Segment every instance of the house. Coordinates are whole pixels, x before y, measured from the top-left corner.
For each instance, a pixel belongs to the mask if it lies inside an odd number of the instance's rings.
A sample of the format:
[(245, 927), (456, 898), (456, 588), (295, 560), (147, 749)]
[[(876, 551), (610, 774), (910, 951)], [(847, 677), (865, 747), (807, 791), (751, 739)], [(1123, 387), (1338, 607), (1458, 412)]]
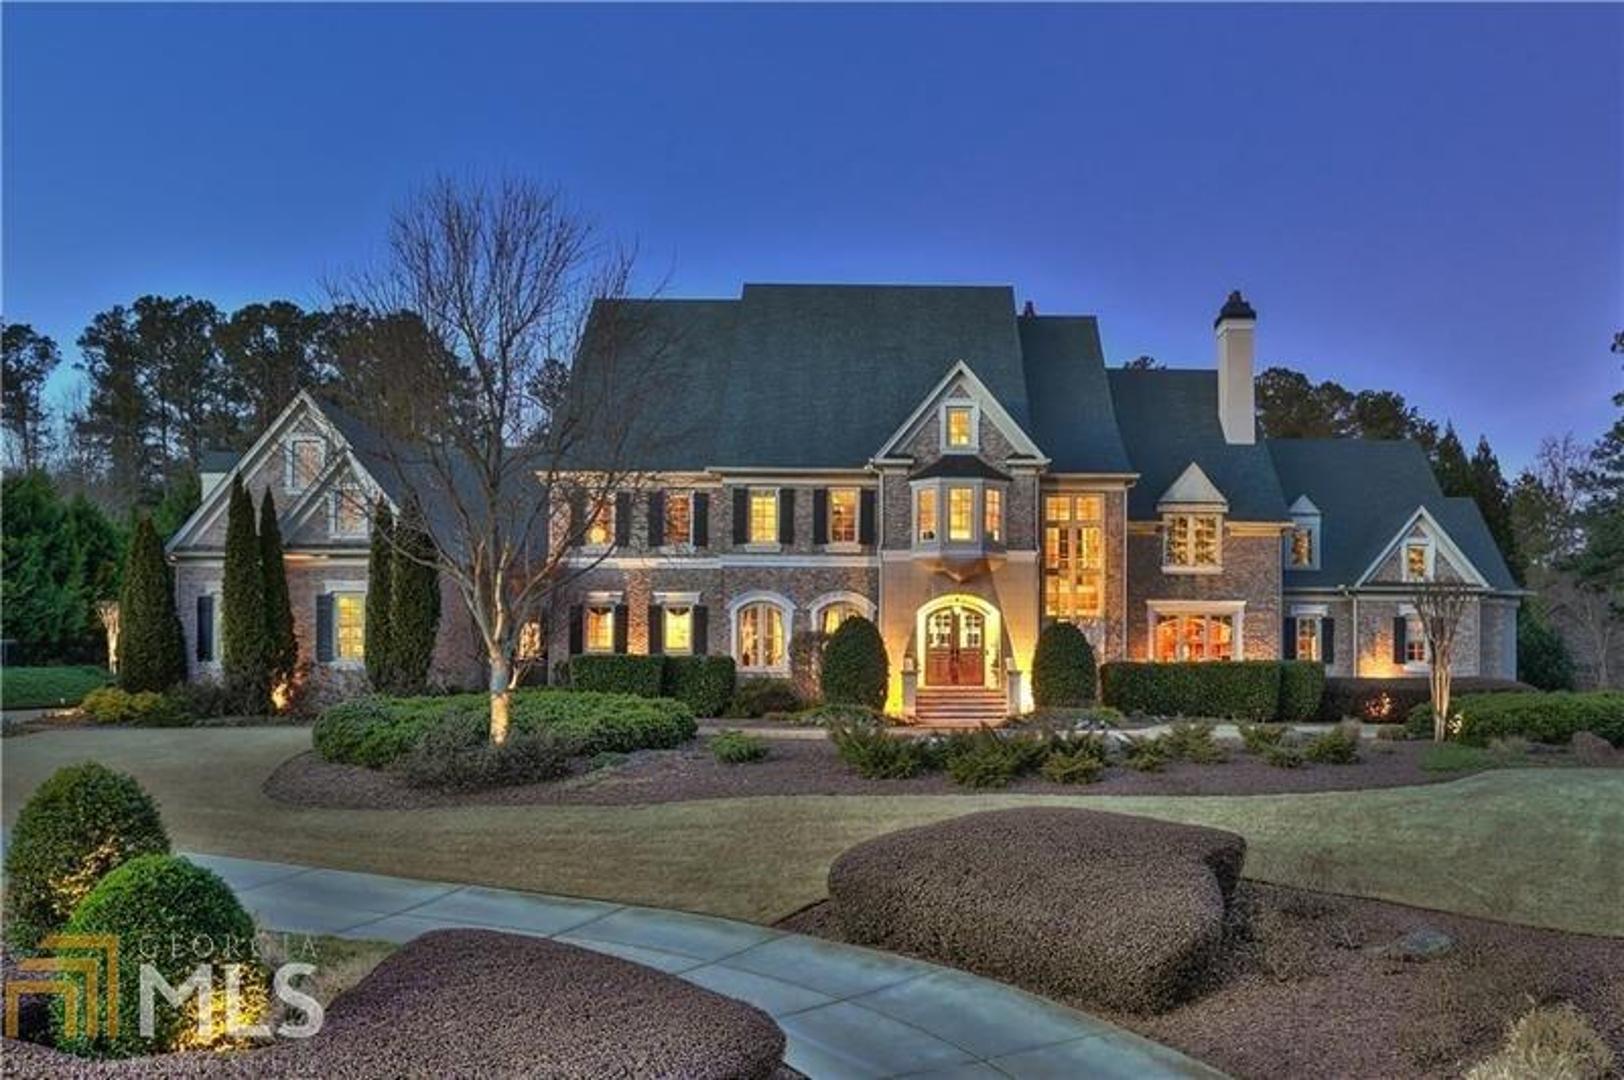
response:
[[(1215, 319), (1215, 370), (1108, 370), (1094, 317), (1018, 313), (1009, 287), (746, 285), (738, 299), (613, 301), (644, 324), (667, 328), (660, 365), (668, 376), (647, 423), (666, 432), (633, 462), (643, 482), (599, 507), (570, 559), (580, 573), (553, 602), (544, 635), (550, 658), (597, 652), (728, 653), (744, 676), (787, 675), (793, 639), (860, 613), (878, 623), (893, 665), (888, 709), (925, 720), (995, 718), (1030, 706), (1030, 664), (1039, 630), (1048, 620), (1072, 620), (1105, 659), (1221, 661), (1291, 657), (1323, 661), (1332, 675), (1384, 678), (1426, 671), (1428, 659), (1411, 600), (1418, 582), (1461, 579), (1481, 588), (1457, 641), (1457, 674), (1514, 677), (1517, 589), (1472, 501), (1442, 496), (1422, 450), (1408, 442), (1258, 439), (1254, 417), (1255, 311), (1235, 292)], [(342, 412), (303, 394), (232, 469), (275, 490), (284, 518), (297, 618), (318, 666), (352, 663), (365, 646), (354, 635), (365, 579), (365, 521), (346, 516), (334, 491), (357, 485), (390, 495), (384, 471), (368, 467), (369, 432)], [(171, 545), (187, 632), (200, 658), (205, 595), (218, 587), (224, 499), (217, 485)], [(478, 681), (464, 626), (448, 619), (435, 669), (448, 681)], [(582, 367), (604, 351), (585, 348)]]

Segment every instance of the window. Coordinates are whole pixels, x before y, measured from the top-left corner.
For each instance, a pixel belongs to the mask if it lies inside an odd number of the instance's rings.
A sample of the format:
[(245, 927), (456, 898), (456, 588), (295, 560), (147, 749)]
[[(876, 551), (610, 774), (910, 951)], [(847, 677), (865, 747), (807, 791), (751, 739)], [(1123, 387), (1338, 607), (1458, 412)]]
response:
[(737, 615), (738, 664), (742, 669), (756, 670), (782, 667), (785, 659), (783, 614), (779, 607), (769, 602), (755, 602), (740, 608)]
[(223, 607), (217, 585), (215, 590), (198, 596), (194, 627), (195, 655), (198, 662), (206, 664), (217, 663), (220, 659)]
[(953, 487), (948, 490), (949, 504), (949, 530), (948, 537), (950, 541), (968, 541), (974, 539), (974, 489), (966, 487)]
[(778, 492), (772, 489), (754, 489), (750, 492), (748, 541), (752, 544), (773, 544), (778, 542)]
[(1182, 613), (1158, 613), (1155, 618), (1154, 647), (1157, 662), (1231, 660), (1234, 656), (1235, 617), (1228, 614)]
[(1404, 579), (1408, 581), (1425, 581), (1431, 579), (1433, 566), (1431, 543), (1424, 541), (1406, 542), (1404, 553)]
[(1295, 620), (1295, 658), (1301, 660), (1318, 661), (1322, 659), (1320, 640), (1321, 620), (1318, 616), (1298, 616)]
[(325, 463), (325, 446), (321, 440), (310, 438), (293, 439), (289, 444), (284, 481), (289, 492), (301, 492), (307, 490), (317, 479)]
[(1045, 501), (1044, 561), (1045, 587), (1045, 616), (1066, 620), (1099, 616), (1103, 610), (1103, 497), (1097, 494), (1069, 495), (1049, 495)]
[(612, 500), (605, 498), (596, 502), (589, 512), (590, 516), (583, 537), (584, 544), (588, 546), (607, 547), (613, 543), (615, 534), (614, 505)]
[(937, 491), (932, 486), (918, 489), (916, 496), (916, 532), (919, 541), (933, 541), (937, 539), (938, 526), (937, 513)]
[(522, 625), (517, 646), (517, 658), (522, 661), (531, 661), (541, 657), (543, 651), (542, 630), (540, 622), (536, 620), (529, 620)]
[(662, 607), (661, 611), (663, 651), (668, 654), (679, 655), (687, 655), (693, 651), (693, 608), (685, 604)]
[(832, 488), (828, 494), (828, 542), (832, 544), (851, 544), (858, 542), (858, 518), (859, 494), (856, 488)]
[(583, 640), (585, 651), (589, 653), (606, 653), (614, 651), (614, 620), (615, 610), (613, 605), (593, 605), (586, 607), (584, 614), (585, 622)]
[(668, 545), (686, 545), (692, 543), (692, 492), (669, 492), (665, 499), (663, 542)]
[(335, 536), (348, 537), (365, 536), (368, 531), (368, 517), (365, 499), (361, 492), (352, 488), (341, 488), (332, 492), (332, 532)]
[(1003, 543), (1003, 493), (1001, 489), (989, 487), (984, 490), (984, 535), (989, 542)]
[(358, 661), (364, 659), (365, 633), (365, 594), (358, 592), (334, 593), (334, 658), (341, 661)]
[(1202, 569), (1217, 568), (1220, 564), (1219, 534), (1220, 530), (1220, 514), (1168, 514), (1164, 520), (1164, 568)]
[(1292, 528), (1289, 539), (1289, 565), (1295, 568), (1313, 568), (1316, 564), (1314, 549), (1315, 530), (1312, 525), (1300, 523)]
[(1428, 662), (1428, 655), (1425, 626), (1419, 615), (1414, 613), (1406, 615), (1406, 628), (1404, 657), (1405, 663), (1423, 665)]
[(975, 447), (975, 408), (970, 405), (950, 405), (945, 408), (944, 428), (945, 432), (944, 445), (950, 449), (966, 449)]
[(847, 602), (838, 602), (829, 604), (821, 609), (819, 620), (819, 629), (823, 635), (832, 635), (846, 620), (863, 614), (857, 605)]

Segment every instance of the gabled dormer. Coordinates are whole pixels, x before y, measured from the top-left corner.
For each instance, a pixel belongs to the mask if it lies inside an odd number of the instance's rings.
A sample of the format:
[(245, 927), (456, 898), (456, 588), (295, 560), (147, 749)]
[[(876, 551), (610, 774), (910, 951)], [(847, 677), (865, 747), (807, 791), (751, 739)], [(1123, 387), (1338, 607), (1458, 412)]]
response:
[(1163, 552), (1162, 569), (1165, 574), (1182, 574), (1218, 573), (1222, 570), (1224, 520), (1229, 510), (1228, 501), (1197, 463), (1192, 461), (1159, 498), (1157, 508), (1162, 518)]
[(946, 454), (972, 454), (981, 456), (995, 466), (1015, 456), (1034, 465), (1047, 464), (1047, 458), (1024, 429), (990, 391), (965, 360), (954, 362), (943, 377), (876, 452), (874, 462), (909, 462), (917, 467)]
[(1284, 552), (1284, 566), (1287, 571), (1318, 570), (1321, 564), (1322, 536), (1322, 516), (1319, 509), (1305, 493), (1298, 497), (1289, 509), (1293, 526), (1285, 537)]

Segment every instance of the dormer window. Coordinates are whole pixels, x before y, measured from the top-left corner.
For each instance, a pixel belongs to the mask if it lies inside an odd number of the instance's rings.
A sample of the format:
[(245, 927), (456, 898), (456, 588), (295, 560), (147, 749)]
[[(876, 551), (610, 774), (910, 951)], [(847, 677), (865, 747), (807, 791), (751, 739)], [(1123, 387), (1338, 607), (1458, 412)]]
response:
[(1432, 579), (1434, 570), (1433, 547), (1429, 540), (1408, 540), (1404, 546), (1404, 581), (1423, 582)]
[(1319, 569), (1320, 563), (1320, 541), (1321, 515), (1314, 503), (1304, 494), (1293, 504), (1290, 511), (1293, 524), (1286, 536), (1285, 551), (1285, 564), (1288, 569), (1303, 570)]
[(1164, 549), (1163, 568), (1168, 571), (1196, 571), (1215, 570), (1221, 568), (1221, 541), (1222, 515), (1214, 513), (1172, 513), (1164, 516)]
[(1316, 562), (1314, 528), (1305, 522), (1293, 525), (1289, 541), (1289, 564), (1292, 568), (1301, 569), (1312, 568)]
[(979, 448), (978, 429), (978, 408), (974, 403), (966, 401), (955, 401), (942, 407), (942, 447), (949, 452), (973, 452)]

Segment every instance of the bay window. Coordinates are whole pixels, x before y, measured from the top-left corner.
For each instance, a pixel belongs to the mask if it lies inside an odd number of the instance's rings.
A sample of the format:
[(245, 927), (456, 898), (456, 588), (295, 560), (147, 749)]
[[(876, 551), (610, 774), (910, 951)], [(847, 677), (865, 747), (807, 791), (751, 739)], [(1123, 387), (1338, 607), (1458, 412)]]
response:
[(984, 536), (989, 542), (1003, 543), (1003, 493), (1001, 489), (989, 486), (984, 492)]
[(916, 491), (916, 536), (919, 541), (936, 541), (938, 525), (937, 518), (937, 490), (933, 487), (924, 487)]
[(949, 521), (948, 540), (953, 541), (969, 541), (974, 539), (974, 503), (975, 489), (968, 487), (952, 487), (948, 489), (949, 511)]
[(1098, 494), (1062, 494), (1045, 497), (1044, 565), (1045, 616), (1065, 620), (1099, 616), (1103, 611), (1103, 497)]

